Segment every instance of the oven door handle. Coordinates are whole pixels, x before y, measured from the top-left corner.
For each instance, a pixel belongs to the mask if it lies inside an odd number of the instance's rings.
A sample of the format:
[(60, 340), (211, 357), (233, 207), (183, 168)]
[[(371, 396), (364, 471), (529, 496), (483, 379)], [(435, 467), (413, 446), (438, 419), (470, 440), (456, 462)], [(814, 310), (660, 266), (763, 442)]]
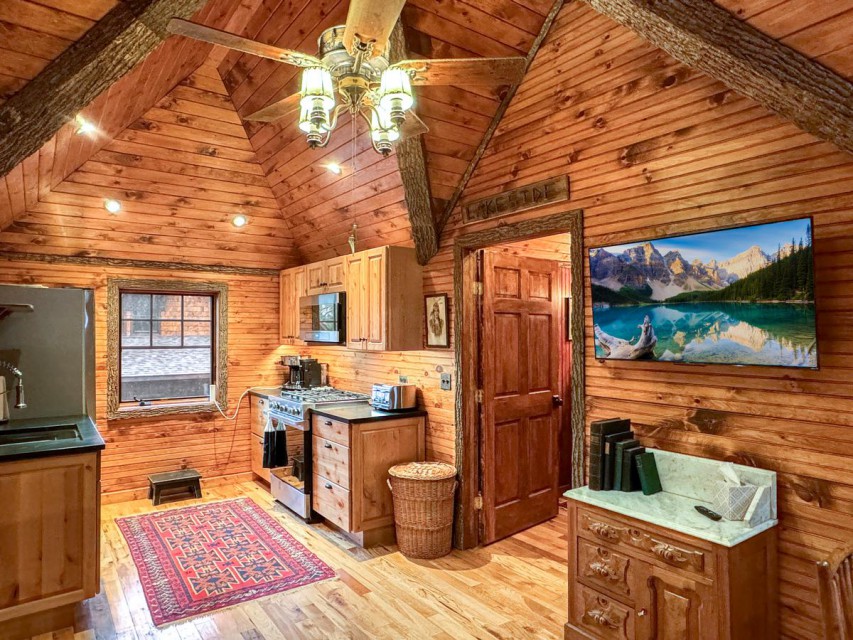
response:
[(286, 427), (294, 428), (303, 431), (310, 431), (310, 423), (305, 420), (297, 420), (290, 416), (289, 416), (275, 412), (270, 412), (270, 419), (276, 419)]

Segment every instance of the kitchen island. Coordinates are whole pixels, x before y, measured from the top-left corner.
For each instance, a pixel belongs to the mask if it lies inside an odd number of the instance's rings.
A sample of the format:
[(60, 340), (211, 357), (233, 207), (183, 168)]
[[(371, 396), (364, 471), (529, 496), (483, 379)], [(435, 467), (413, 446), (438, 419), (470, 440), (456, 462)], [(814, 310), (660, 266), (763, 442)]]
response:
[(0, 638), (11, 639), (34, 635), (73, 624), (75, 604), (97, 594), (99, 589), (100, 459), (105, 444), (89, 416), (76, 415), (13, 421), (0, 426), (0, 494), (2, 501), (0, 512)]

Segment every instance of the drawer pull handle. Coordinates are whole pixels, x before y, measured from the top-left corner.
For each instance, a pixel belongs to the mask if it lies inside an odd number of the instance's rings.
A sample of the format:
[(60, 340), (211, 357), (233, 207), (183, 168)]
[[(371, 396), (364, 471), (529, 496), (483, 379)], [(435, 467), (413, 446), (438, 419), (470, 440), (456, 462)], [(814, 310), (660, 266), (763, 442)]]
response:
[(687, 558), (680, 549), (666, 543), (658, 541), (653, 541), (655, 545), (651, 548), (653, 553), (665, 561), (672, 564), (680, 564), (686, 562)]
[(604, 539), (613, 541), (618, 540), (619, 535), (616, 528), (607, 524), (593, 521), (589, 523), (589, 529), (597, 536)]
[(609, 566), (601, 562), (592, 562), (589, 566), (590, 571), (595, 575), (611, 581), (619, 581), (619, 575)]
[(619, 625), (608, 616), (609, 612), (599, 609), (593, 609), (585, 612), (585, 615), (600, 626), (612, 629), (618, 629)]
[(332, 484), (328, 482), (324, 484), (324, 486), (325, 488), (331, 490), (332, 488)]
[(324, 448), (328, 449), (332, 449), (332, 444), (328, 442), (327, 442), (325, 443), (324, 444)]
[(333, 423), (331, 421), (327, 420), (325, 422), (324, 420), (324, 425), (329, 427), (333, 426)]

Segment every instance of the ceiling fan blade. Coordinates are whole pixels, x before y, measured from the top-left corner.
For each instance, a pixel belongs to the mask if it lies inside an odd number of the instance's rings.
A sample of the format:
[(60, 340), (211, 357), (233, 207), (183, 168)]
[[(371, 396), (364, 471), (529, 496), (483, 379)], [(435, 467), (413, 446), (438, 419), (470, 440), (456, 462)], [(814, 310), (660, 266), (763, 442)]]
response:
[(393, 68), (399, 68), (413, 72), (412, 85), (453, 85), (457, 86), (474, 85), (490, 85), (494, 86), (518, 84), (525, 73), (526, 57), (507, 57), (505, 58), (477, 58), (404, 60), (392, 65)]
[(426, 133), (429, 131), (429, 127), (420, 119), (414, 111), (410, 110), (406, 112), (406, 114), (404, 122), (400, 130), (400, 136), (399, 141), (403, 141)]
[(168, 29), (171, 33), (188, 37), (236, 50), (300, 67), (310, 67), (323, 66), (322, 62), (314, 56), (296, 51), (281, 48), (247, 39), (237, 35), (174, 17), (168, 24)]
[(356, 37), (365, 43), (373, 42), (372, 56), (381, 55), (386, 47), (391, 33), (401, 13), (405, 0), (351, 0), (348, 11), (343, 42), (350, 54), (354, 56), (353, 44)]
[(272, 122), (292, 114), (297, 118), (299, 114), (301, 94), (295, 93), (283, 99), (273, 103), (243, 118), (250, 121)]

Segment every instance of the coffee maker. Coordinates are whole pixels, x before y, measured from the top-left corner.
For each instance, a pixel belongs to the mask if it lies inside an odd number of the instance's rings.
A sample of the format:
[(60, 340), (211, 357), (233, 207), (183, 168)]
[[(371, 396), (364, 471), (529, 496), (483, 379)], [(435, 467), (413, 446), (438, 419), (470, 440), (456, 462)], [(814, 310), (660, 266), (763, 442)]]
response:
[(282, 363), (286, 368), (285, 380), (283, 388), (288, 389), (307, 389), (322, 386), (321, 365), (317, 360), (312, 358), (305, 358), (297, 356), (282, 356)]

